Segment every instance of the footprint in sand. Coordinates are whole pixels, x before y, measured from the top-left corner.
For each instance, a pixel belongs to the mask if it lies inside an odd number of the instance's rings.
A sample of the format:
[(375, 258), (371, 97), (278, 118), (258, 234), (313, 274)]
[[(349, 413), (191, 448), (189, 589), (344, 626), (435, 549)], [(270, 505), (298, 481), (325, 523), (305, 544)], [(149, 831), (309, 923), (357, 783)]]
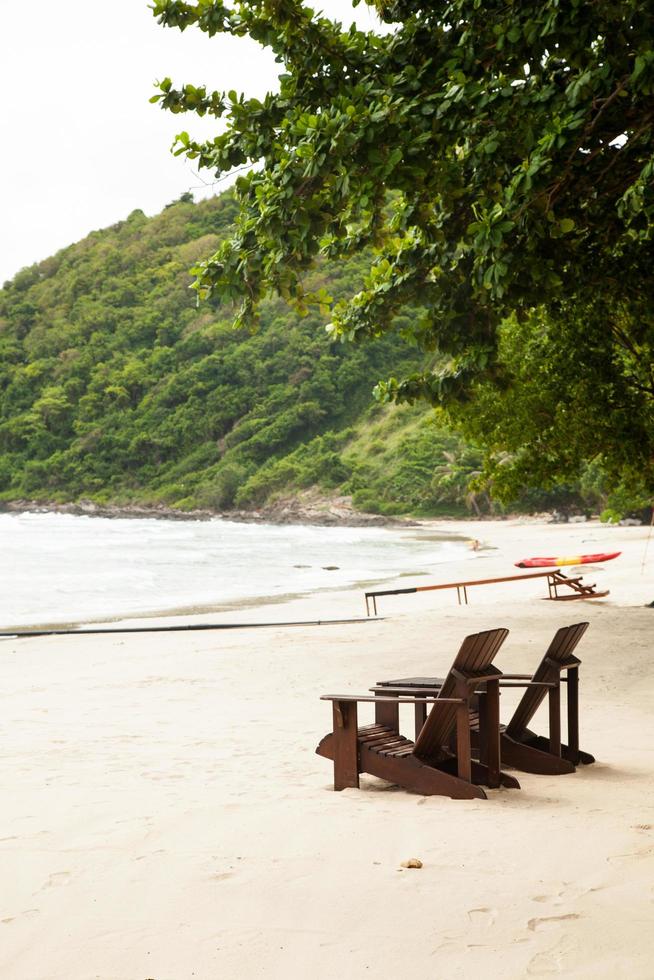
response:
[(64, 871), (51, 873), (48, 878), (42, 886), (40, 890), (42, 891), (50, 888), (68, 884), (71, 876), (70, 872)]
[(146, 854), (139, 855), (134, 858), (135, 861), (141, 861), (159, 854), (164, 854), (166, 853), (165, 849), (161, 848), (151, 851), (150, 853)]
[(559, 922), (579, 919), (581, 916), (576, 913), (571, 913), (562, 915), (545, 917), (536, 917), (529, 920), (527, 926), (530, 931), (535, 932), (554, 927)]
[(621, 854), (611, 855), (606, 858), (607, 863), (619, 862), (635, 858), (640, 859), (647, 857), (654, 852), (654, 846), (646, 846), (648, 847), (640, 848), (635, 851)]
[[(37, 914), (40, 912), (40, 909), (32, 908), (34, 909), (28, 909), (23, 911), (20, 915), (25, 916)], [(16, 920), (19, 916), (9, 916), (4, 918), (0, 919), (0, 924), (7, 924), (11, 922)]]
[(493, 925), (497, 917), (497, 913), (496, 910), (486, 907), (479, 907), (467, 911), (468, 918), (473, 925), (489, 927)]
[(540, 894), (531, 897), (531, 901), (539, 903), (550, 903), (555, 906), (565, 903), (570, 903), (578, 899), (583, 898), (593, 893), (601, 891), (606, 887), (602, 884), (587, 888), (579, 888), (578, 886), (563, 882), (565, 886), (562, 890), (553, 894)]
[(527, 973), (531, 976), (539, 976), (556, 975), (561, 973), (561, 969), (558, 961), (555, 956), (546, 952), (536, 954), (527, 965)]

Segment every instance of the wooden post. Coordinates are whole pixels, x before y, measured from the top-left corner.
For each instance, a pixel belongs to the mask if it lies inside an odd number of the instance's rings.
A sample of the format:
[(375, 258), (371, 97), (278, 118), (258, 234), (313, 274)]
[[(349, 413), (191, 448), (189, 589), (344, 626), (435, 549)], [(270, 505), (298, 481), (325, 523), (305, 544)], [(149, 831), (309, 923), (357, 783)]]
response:
[(579, 762), (579, 708), (578, 701), (579, 679), (579, 667), (573, 667), (568, 670), (567, 675), (567, 703), (569, 760), (576, 766)]
[(488, 766), (488, 704), (485, 691), (482, 691), (478, 696), (479, 726), (479, 760), (483, 765)]
[[(427, 706), (424, 702), (415, 704), (415, 738), (417, 739), (424, 724), (425, 724), (427, 716)], [(399, 722), (398, 727), (399, 729)]]
[(469, 711), (467, 702), (464, 702), (456, 707), (456, 731), (457, 753), (457, 775), (462, 779), (471, 782), (471, 752), (469, 718)]
[(560, 757), (561, 755), (561, 729), (560, 706), (560, 683), (557, 683), (555, 687), (550, 688), (549, 693), (549, 750), (551, 754)]
[(334, 789), (338, 791), (347, 788), (359, 788), (359, 778), (357, 732), (358, 727), (356, 702), (333, 701), (334, 762)]
[(375, 720), (376, 724), (382, 725), (399, 733), (399, 704), (394, 704), (387, 701), (382, 701), (379, 703), (375, 704)]
[(486, 693), (479, 699), (486, 702), (485, 719), (486, 734), (484, 738), (486, 746), (486, 755), (485, 762), (488, 768), (488, 785), (492, 788), (500, 787), (500, 721), (499, 698), (500, 694), (499, 679), (486, 681)]

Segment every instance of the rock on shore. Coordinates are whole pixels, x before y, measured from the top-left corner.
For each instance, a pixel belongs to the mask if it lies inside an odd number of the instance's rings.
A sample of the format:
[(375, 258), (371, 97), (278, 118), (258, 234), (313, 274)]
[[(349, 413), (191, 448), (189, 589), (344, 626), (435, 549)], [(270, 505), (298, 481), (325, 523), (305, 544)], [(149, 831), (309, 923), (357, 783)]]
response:
[(184, 511), (161, 504), (101, 505), (89, 500), (64, 503), (23, 499), (7, 502), (0, 506), (1, 511), (16, 513), (59, 513), (95, 517), (133, 519), (164, 519), (186, 521), (210, 520), (216, 518), (249, 523), (288, 524), (299, 524), (323, 526), (389, 526), (412, 525), (418, 522), (403, 518), (359, 512), (353, 508), (351, 498), (344, 496), (327, 498), (315, 492), (308, 491), (298, 496), (281, 499), (258, 510), (236, 510), (218, 511), (203, 509)]

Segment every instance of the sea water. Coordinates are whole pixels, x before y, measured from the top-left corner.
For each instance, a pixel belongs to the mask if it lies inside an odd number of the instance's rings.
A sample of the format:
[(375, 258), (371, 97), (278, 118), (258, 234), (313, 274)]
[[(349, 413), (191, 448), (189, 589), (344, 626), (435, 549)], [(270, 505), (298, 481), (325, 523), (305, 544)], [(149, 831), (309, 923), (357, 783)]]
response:
[(329, 527), (235, 523), (219, 519), (207, 521), (103, 518), (44, 513), (0, 514), (0, 628), (45, 624), (79, 623), (159, 612), (230, 608), (261, 599), (310, 593), (391, 579), (398, 575), (428, 573), (444, 563), (471, 556), (466, 541), (457, 535), (435, 534), (433, 529), (372, 527)]

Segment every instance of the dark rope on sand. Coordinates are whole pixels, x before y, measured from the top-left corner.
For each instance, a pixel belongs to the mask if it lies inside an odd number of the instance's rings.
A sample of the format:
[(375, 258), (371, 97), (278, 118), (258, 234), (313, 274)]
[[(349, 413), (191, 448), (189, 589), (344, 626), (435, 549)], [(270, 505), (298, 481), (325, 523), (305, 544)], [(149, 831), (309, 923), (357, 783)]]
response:
[(257, 628), (291, 627), (358, 624), (376, 621), (366, 618), (355, 618), (353, 619), (342, 619), (307, 621), (249, 623), (188, 624), (184, 625), (140, 627), (123, 627), (72, 629), (24, 630), (7, 632), (0, 632), (0, 638), (31, 638), (49, 636), (75, 636), (132, 633), (179, 632)]

